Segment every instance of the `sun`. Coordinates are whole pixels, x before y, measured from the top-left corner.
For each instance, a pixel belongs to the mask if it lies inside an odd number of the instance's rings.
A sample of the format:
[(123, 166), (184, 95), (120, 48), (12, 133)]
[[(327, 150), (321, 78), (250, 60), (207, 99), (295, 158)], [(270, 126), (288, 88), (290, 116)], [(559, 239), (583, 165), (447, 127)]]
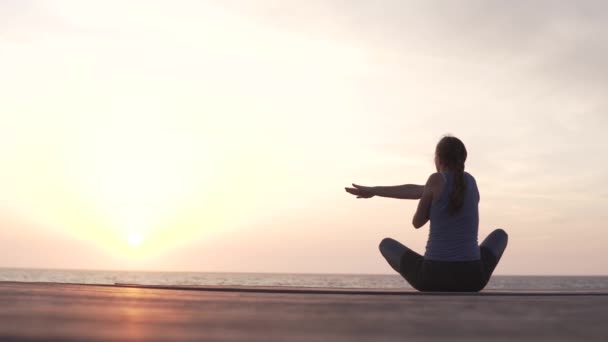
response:
[(108, 109), (108, 113), (90, 120), (79, 129), (79, 139), (74, 152), (77, 157), (70, 159), (70, 180), (74, 182), (74, 187), (90, 208), (88, 214), (99, 227), (97, 235), (109, 236), (103, 247), (118, 255), (131, 255), (136, 250), (138, 255), (158, 253), (173, 246), (171, 241), (186, 240), (191, 236), (198, 234), (198, 230), (190, 229), (185, 223), (179, 234), (175, 234), (175, 222), (183, 220), (182, 215), (201, 205), (206, 199), (213, 184), (216, 167), (214, 152), (209, 149), (205, 137), (200, 135), (186, 119), (182, 122), (167, 114), (163, 110), (121, 103), (120, 109)]
[(130, 232), (128, 236), (127, 237), (127, 241), (128, 245), (135, 248), (141, 246), (144, 241), (144, 238), (142, 234), (138, 232)]

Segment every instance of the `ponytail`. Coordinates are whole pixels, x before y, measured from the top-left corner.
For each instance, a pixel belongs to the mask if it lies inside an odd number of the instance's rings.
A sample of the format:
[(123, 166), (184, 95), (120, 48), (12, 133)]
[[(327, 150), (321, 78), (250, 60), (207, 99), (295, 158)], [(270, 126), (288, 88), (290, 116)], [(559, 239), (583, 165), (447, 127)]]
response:
[(466, 187), (464, 173), (464, 164), (462, 164), (462, 167), (457, 168), (454, 172), (454, 177), (453, 188), (449, 200), (449, 210), (450, 214), (454, 214), (459, 211), (462, 207), (464, 202), (464, 198)]
[(467, 151), (462, 141), (455, 137), (451, 136), (445, 136), (439, 142), (436, 149), (436, 154), (442, 164), (452, 171), (454, 175), (453, 188), (450, 194), (448, 212), (453, 215), (458, 212), (463, 206), (466, 189), (466, 184), (464, 172), (467, 155)]

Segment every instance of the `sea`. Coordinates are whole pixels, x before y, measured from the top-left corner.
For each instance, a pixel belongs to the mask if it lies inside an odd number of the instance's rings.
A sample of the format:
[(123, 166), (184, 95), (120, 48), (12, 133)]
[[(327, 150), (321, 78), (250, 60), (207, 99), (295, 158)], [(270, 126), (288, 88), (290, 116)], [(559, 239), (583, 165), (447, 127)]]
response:
[[(277, 273), (230, 273), (123, 271), (75, 270), (43, 269), (26, 269), (0, 268), (0, 281), (33, 282), (71, 283), (88, 284), (131, 284), (176, 286), (183, 285), (280, 286), (304, 287), (346, 288), (393, 289), (412, 289), (405, 280), (398, 275), (364, 274), (299, 274)], [(556, 291), (608, 291), (608, 276), (518, 276), (494, 275), (485, 289), (491, 290)]]

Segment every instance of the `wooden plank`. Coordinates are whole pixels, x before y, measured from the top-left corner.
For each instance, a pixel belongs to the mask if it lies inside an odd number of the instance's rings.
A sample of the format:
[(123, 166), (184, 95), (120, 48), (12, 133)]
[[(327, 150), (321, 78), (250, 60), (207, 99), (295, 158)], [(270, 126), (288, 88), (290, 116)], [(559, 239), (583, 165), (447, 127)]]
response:
[(201, 341), (395, 341), (413, 340), (428, 341), (451, 340), (484, 341), (490, 340), (509, 341), (604, 341), (608, 333), (605, 320), (608, 315), (608, 295), (591, 293), (583, 295), (536, 295), (532, 294), (503, 296), (489, 295), (424, 295), (411, 293), (387, 295), (342, 292), (338, 293), (325, 292), (321, 289), (305, 292), (242, 291), (214, 289), (174, 289), (127, 286), (110, 286), (26, 283), (0, 283), (0, 341)]

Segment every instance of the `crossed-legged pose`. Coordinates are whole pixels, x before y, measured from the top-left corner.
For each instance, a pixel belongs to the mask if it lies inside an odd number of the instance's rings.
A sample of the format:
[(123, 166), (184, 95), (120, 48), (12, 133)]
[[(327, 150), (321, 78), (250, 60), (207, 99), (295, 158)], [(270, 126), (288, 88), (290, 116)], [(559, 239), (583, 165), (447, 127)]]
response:
[(351, 187), (347, 187), (346, 191), (360, 198), (369, 198), (377, 196), (401, 199), (419, 199), (417, 210), (413, 218), (413, 227), (420, 228), (430, 220), (430, 230), (425, 252), (423, 257), (392, 238), (383, 239), (379, 247), (382, 254), (392, 268), (406, 279), (411, 286), (420, 291), (481, 291), (487, 284), (507, 245), (508, 237), (504, 229), (497, 229), (490, 233), (482, 243), (478, 245), (478, 228), (479, 222), (478, 205), (480, 197), (476, 182), (473, 176), (464, 171), (467, 152), (461, 140), (452, 136), (444, 136), (437, 145), (435, 152), (435, 164), (437, 172), (430, 175), (424, 186), (411, 184), (392, 186), (363, 186), (355, 184)]

